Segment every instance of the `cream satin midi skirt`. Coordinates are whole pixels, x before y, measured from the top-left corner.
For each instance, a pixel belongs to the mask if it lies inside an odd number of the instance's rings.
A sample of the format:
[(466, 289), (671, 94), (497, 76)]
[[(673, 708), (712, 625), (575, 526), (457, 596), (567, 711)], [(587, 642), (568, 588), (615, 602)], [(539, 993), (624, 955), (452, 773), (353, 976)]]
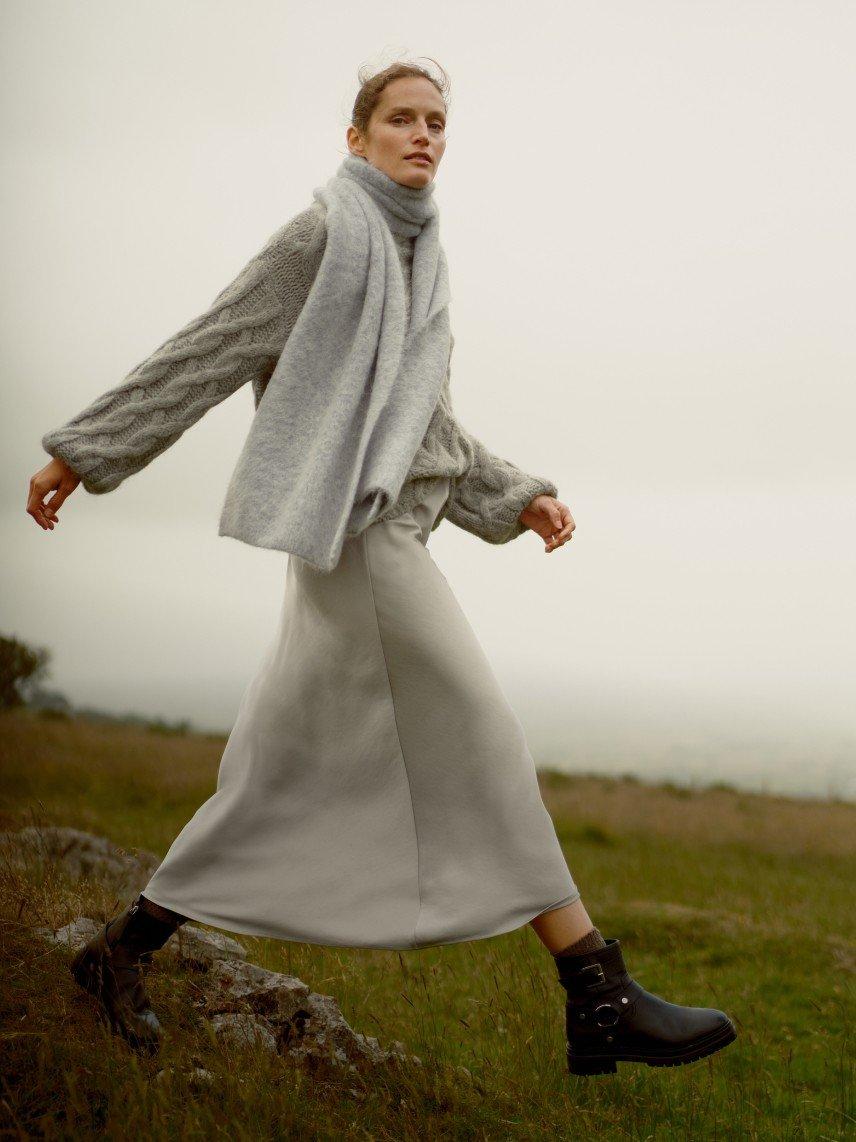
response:
[(409, 949), (483, 938), (509, 931), (579, 897), (542, 798), (522, 728), (452, 590), (427, 549), (428, 534), (449, 493), (447, 479), (420, 506), (396, 519), (377, 522), (346, 542), (336, 569), (328, 574), (289, 554), (278, 630), (245, 692), (221, 760), (216, 789), (177, 837), (143, 892), (148, 898), (193, 920), (238, 933), (335, 946)]

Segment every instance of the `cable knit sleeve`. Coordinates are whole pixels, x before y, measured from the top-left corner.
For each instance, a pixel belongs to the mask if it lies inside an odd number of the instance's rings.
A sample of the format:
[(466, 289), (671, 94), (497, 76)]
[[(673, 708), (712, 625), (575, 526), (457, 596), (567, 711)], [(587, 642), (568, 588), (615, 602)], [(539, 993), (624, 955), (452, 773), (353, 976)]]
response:
[(456, 436), (467, 459), (467, 468), (453, 480), (445, 518), (489, 543), (498, 544), (509, 542), (529, 530), (517, 517), (537, 494), (558, 495), (557, 486), (547, 478), (528, 474), (509, 461), (491, 452), (481, 441), (466, 430), (457, 419), (452, 408), (448, 373), (441, 397), (453, 424)]
[(251, 380), (257, 400), (272, 372), (309, 287), (305, 279), (305, 246), (314, 231), (316, 215), (306, 210), (278, 230), (201, 315), (193, 319), (132, 370), (121, 384), (101, 395), (68, 422), (42, 436), (42, 446), (50, 455), (62, 459), (80, 478), (86, 491), (96, 494), (110, 492), (168, 448), (208, 410)]
[(557, 496), (557, 486), (548, 479), (526, 473), (507, 460), (495, 455), (480, 441), (458, 425), (472, 451), (473, 459), (466, 472), (453, 482), (446, 518), (452, 523), (490, 543), (501, 544), (517, 538), (529, 529), (517, 518), (535, 496), (542, 494)]

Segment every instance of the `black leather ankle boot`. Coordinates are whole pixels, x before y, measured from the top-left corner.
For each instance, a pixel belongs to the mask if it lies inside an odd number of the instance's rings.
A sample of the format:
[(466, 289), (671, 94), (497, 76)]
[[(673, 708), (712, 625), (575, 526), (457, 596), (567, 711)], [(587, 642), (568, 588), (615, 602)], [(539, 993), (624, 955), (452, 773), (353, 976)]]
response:
[(566, 1011), (566, 1048), (568, 1069), (572, 1074), (587, 1075), (616, 1073), (618, 1061), (642, 1062), (650, 1066), (674, 1066), (691, 1062), (718, 1051), (736, 1038), (735, 1028), (726, 1014), (718, 1009), (678, 1006), (644, 990), (627, 972), (618, 939), (606, 940), (606, 947), (578, 955), (554, 955), (560, 982), (567, 992)]
[(77, 983), (99, 1001), (102, 1016), (114, 1032), (122, 1035), (133, 1047), (154, 1052), (159, 1048), (163, 1029), (149, 1003), (144, 986), (140, 965), (151, 962), (151, 953), (161, 948), (180, 925), (184, 918), (166, 921), (151, 915), (141, 908), (141, 893), (117, 918), (110, 922), (75, 955), (71, 965), (72, 974)]

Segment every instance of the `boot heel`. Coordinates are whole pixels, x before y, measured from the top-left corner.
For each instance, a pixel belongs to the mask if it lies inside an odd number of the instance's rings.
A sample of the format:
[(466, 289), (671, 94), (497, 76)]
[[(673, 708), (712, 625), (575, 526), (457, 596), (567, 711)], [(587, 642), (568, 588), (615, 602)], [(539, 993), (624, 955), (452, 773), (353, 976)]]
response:
[(605, 1058), (601, 1059), (576, 1056), (568, 1053), (567, 1062), (569, 1073), (577, 1075), (591, 1075), (612, 1074), (617, 1072), (617, 1065), (615, 1061)]

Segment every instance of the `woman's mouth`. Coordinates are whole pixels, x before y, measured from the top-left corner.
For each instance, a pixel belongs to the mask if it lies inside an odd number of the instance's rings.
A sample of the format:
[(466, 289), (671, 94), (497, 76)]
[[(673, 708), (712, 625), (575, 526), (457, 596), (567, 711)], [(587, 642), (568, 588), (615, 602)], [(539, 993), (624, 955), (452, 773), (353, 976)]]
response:
[(407, 161), (411, 161), (417, 163), (421, 165), (431, 165), (431, 160), (423, 156), (419, 155), (413, 156), (408, 156)]

